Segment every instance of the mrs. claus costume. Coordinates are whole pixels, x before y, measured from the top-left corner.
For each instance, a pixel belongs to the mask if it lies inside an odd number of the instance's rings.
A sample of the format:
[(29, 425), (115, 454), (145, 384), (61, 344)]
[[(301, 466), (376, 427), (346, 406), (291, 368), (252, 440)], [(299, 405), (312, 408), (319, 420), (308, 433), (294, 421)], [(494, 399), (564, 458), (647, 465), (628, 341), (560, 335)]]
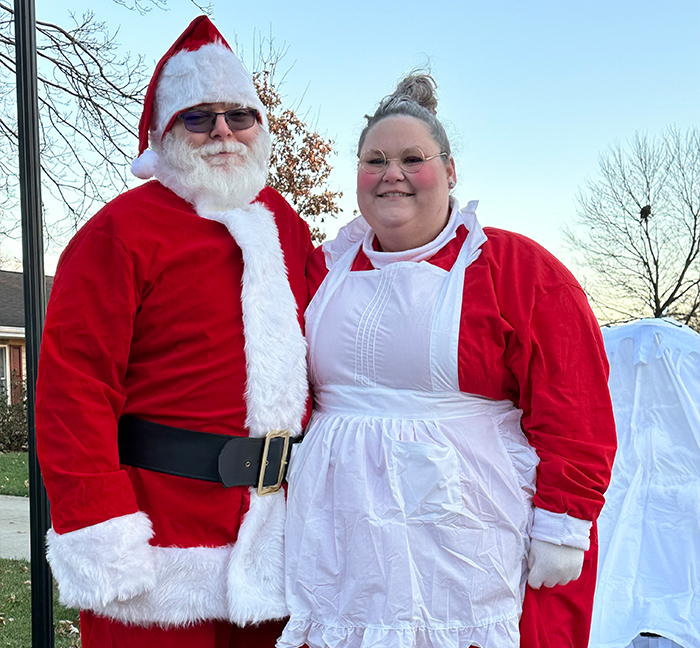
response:
[[(449, 222), (436, 239), (415, 250), (380, 252), (374, 233), (360, 216), (310, 257), (308, 273), (313, 296), (305, 317), (315, 411), (290, 469), (286, 544), (287, 598), (291, 616), (277, 647), (388, 648), (586, 648), (595, 580), (596, 539), (594, 522), (601, 510), (615, 450), (615, 433), (607, 381), (607, 364), (599, 328), (577, 281), (553, 256), (523, 236), (478, 225), (475, 201), (462, 210), (454, 200)], [(567, 585), (533, 590), (526, 586), (530, 539), (586, 550), (581, 578)]]
[[(271, 430), (287, 429), (299, 435), (307, 396), (304, 343), (299, 319), (308, 299), (303, 270), (311, 245), (307, 227), (278, 193), (266, 187), (246, 207), (218, 213), (195, 211), (196, 195), (171, 178), (166, 184), (153, 180), (112, 200), (80, 230), (62, 254), (50, 298), (40, 359), (37, 404), (37, 431), (40, 462), (51, 505), (52, 527), (47, 537), (48, 557), (64, 603), (82, 609), (83, 646), (220, 646), (230, 627), (284, 617), (282, 528), (284, 524), (284, 493), (258, 496), (254, 489), (142, 469), (119, 461), (118, 424), (125, 416), (210, 435), (263, 437)], [(193, 22), (158, 64), (147, 93), (140, 131), (140, 156), (132, 169), (142, 179), (158, 173), (158, 156), (148, 149), (148, 137), (162, 139), (180, 111), (202, 103), (228, 102), (258, 109), (262, 128), (267, 129), (266, 114), (247, 72), (209, 20), (202, 16)], [(169, 428), (161, 428), (167, 435), (154, 450), (157, 460), (170, 451)]]

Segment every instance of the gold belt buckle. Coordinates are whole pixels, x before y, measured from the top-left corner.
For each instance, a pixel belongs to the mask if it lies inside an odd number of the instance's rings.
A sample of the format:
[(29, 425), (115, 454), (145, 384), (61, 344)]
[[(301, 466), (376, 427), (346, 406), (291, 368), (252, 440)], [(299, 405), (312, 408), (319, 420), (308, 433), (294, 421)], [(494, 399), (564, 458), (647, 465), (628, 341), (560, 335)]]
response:
[[(291, 433), (289, 429), (284, 430), (272, 430), (266, 434), (265, 441), (258, 482), (257, 492), (258, 496), (262, 496), (274, 493), (280, 490), (282, 483), (286, 465)], [(277, 482), (269, 486), (263, 486), (264, 479), (266, 471), (270, 440), (276, 438), (284, 438), (284, 443)]]

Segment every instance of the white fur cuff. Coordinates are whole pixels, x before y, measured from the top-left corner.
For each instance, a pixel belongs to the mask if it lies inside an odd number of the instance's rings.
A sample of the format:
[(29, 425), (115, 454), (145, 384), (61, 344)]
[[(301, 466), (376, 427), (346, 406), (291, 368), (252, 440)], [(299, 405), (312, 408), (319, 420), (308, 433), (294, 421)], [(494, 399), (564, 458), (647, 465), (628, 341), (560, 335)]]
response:
[(51, 528), (47, 534), (47, 558), (59, 586), (61, 602), (67, 606), (98, 610), (111, 601), (129, 599), (154, 587), (156, 580), (156, 560), (154, 548), (148, 543), (153, 534), (150, 520), (144, 512), (138, 512), (133, 514), (117, 517), (95, 525), (64, 534), (57, 534)]
[(101, 615), (127, 623), (142, 626), (180, 627), (208, 620), (227, 618), (226, 570), (230, 555), (230, 546), (181, 548), (175, 547), (154, 547), (157, 557), (157, 585), (145, 593), (125, 601), (114, 601), (96, 611)]

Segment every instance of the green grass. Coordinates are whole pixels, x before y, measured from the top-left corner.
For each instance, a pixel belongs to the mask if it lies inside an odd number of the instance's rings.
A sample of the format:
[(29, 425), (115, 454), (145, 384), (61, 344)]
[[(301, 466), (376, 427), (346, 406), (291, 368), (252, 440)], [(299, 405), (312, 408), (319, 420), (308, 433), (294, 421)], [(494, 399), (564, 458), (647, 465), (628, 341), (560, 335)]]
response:
[[(0, 453), (0, 494), (27, 497), (29, 496), (28, 481), (28, 454), (25, 452), (11, 452), (7, 453)], [(3, 646), (0, 641), (0, 648)]]
[[(0, 559), (0, 648), (29, 648), (31, 644), (31, 610), (30, 573), (29, 561)], [(81, 646), (78, 632), (79, 624), (79, 615), (77, 610), (67, 608), (58, 603), (58, 592), (54, 585), (54, 601), (53, 605), (55, 642), (55, 648), (75, 648)]]
[[(30, 565), (28, 561), (7, 559), (0, 559), (0, 648), (29, 648), (31, 644), (31, 610)], [(0, 453), (0, 494), (28, 497), (28, 456), (26, 452)], [(79, 614), (77, 610), (66, 608), (58, 602), (58, 591), (54, 585), (53, 613), (54, 618), (55, 648), (73, 648), (81, 646), (78, 632), (79, 624)]]

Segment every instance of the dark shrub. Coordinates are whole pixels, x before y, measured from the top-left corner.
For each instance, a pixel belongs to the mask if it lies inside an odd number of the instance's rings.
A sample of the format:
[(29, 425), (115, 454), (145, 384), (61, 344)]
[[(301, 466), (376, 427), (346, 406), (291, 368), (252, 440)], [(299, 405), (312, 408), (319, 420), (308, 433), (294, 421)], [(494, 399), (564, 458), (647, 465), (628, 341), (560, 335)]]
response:
[(14, 376), (11, 380), (11, 391), (15, 397), (15, 402), (11, 404), (4, 389), (0, 389), (0, 452), (11, 452), (26, 451), (28, 442), (26, 385)]

